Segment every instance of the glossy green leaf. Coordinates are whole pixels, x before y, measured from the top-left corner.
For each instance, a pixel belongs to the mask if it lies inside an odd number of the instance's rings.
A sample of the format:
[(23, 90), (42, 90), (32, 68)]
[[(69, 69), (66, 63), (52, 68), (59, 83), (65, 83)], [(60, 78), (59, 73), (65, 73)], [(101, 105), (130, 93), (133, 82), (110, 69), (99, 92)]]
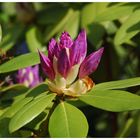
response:
[(41, 50), (42, 46), (41, 42), (39, 40), (39, 35), (38, 31), (36, 27), (32, 27), (27, 31), (26, 36), (26, 40), (28, 47), (31, 52), (36, 52), (38, 48), (39, 49)]
[(96, 85), (95, 86), (93, 89), (94, 90), (100, 90), (115, 89), (119, 89), (131, 87), (140, 85), (140, 77), (135, 77), (137, 78), (133, 78), (122, 80), (113, 81), (101, 83)]
[(139, 33), (140, 29), (140, 23), (139, 25), (140, 17), (140, 10), (136, 10), (133, 14), (131, 14), (129, 18), (125, 21), (117, 32), (115, 36), (115, 37), (114, 41), (115, 45), (119, 45), (126, 42), (138, 33)]
[(95, 90), (79, 97), (80, 100), (90, 105), (104, 110), (116, 112), (126, 111), (140, 109), (140, 96), (124, 91), (118, 90)]
[(59, 138), (62, 137), (60, 138), (68, 137), (66, 138), (79, 137), (85, 137), (87, 136), (88, 128), (88, 124), (86, 119), (84, 115), (80, 110), (73, 106), (65, 102), (61, 102), (55, 109), (50, 119), (49, 124), (49, 132), (51, 137)]
[(16, 131), (17, 130), (32, 120), (36, 117), (51, 103), (55, 96), (55, 94), (48, 94), (50, 95), (42, 96), (39, 98), (34, 99), (34, 100), (27, 104), (19, 111), (13, 116), (9, 124), (9, 131), (12, 132)]
[[(12, 71), (18, 70), (22, 68), (29, 67), (27, 66), (32, 66), (37, 64), (41, 62), (40, 61), (39, 56), (37, 52), (32, 52), (34, 53), (30, 53), (22, 55), (16, 57), (1, 65), (0, 66), (0, 73), (4, 73)], [(23, 62), (25, 63), (22, 63)]]

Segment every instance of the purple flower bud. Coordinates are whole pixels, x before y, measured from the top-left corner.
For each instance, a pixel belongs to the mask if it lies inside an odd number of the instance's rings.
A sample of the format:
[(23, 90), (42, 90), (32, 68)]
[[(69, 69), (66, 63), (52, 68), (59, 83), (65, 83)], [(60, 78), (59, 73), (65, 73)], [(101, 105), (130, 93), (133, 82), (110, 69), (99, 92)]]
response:
[(94, 52), (87, 57), (85, 59), (82, 63), (80, 67), (79, 74), (79, 78), (83, 78), (89, 75), (94, 72), (97, 68), (99, 64), (101, 57), (103, 53), (104, 48), (99, 49), (98, 51)]
[(67, 32), (63, 32), (60, 38), (60, 42), (57, 42), (53, 39), (50, 41), (48, 49), (48, 57), (43, 54), (39, 52), (41, 64), (43, 71), (45, 72), (49, 79), (47, 81), (49, 87), (51, 91), (56, 92), (59, 94), (63, 94), (75, 96), (78, 94), (84, 94), (93, 87), (93, 84), (92, 80), (87, 76), (96, 70), (100, 61), (104, 48), (102, 48), (95, 52), (90, 55), (86, 58), (87, 48), (87, 43), (86, 34), (85, 30), (82, 30), (79, 34), (75, 41), (72, 40), (70, 36)]
[(33, 87), (39, 84), (42, 80), (39, 76), (39, 65), (37, 65), (33, 67), (29, 67), (22, 69), (19, 70), (17, 76), (16, 75), (17, 79), (17, 83), (19, 83), (23, 84), (28, 87)]

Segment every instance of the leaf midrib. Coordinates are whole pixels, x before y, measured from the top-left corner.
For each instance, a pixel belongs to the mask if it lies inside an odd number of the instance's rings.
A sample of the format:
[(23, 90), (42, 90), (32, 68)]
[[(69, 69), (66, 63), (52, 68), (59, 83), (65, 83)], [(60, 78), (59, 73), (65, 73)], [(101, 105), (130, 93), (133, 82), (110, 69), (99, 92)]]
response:
[(66, 128), (68, 136), (69, 138), (70, 136), (69, 129), (68, 125), (69, 126), (68, 122), (67, 115), (64, 103), (62, 103), (63, 110), (64, 114), (65, 118), (64, 116), (66, 122), (65, 125), (66, 123)]

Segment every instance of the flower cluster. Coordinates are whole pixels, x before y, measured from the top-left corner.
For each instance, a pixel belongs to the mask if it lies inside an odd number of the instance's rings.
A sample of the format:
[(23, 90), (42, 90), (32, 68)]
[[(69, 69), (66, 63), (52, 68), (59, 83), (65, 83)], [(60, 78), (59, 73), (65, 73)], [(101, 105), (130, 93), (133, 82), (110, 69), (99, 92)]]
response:
[(49, 43), (48, 50), (48, 56), (45, 55), (41, 52), (39, 52), (41, 64), (43, 70), (46, 75), (47, 75), (48, 79), (46, 80), (51, 91), (61, 95), (62, 94), (70, 96), (78, 96), (85, 93), (90, 90), (93, 86), (94, 85), (93, 81), (87, 76), (89, 75), (96, 70), (100, 61), (104, 48), (100, 48), (99, 50), (94, 52), (88, 56), (86, 58), (87, 50), (87, 43), (86, 34), (85, 30), (82, 30), (79, 34), (75, 41), (72, 40), (70, 36), (67, 32), (63, 32), (60, 38), (60, 41), (58, 42), (57, 43), (55, 39), (51, 39)]

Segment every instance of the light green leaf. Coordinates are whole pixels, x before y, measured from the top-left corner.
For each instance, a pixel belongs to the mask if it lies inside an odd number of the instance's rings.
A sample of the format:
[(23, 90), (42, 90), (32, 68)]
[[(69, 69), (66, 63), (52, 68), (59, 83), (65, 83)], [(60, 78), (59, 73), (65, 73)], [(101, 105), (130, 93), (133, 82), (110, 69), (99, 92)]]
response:
[(97, 48), (101, 45), (102, 41), (102, 39), (105, 33), (105, 29), (104, 28), (101, 24), (96, 22), (96, 17), (98, 14), (99, 13), (100, 13), (105, 10), (108, 4), (109, 3), (92, 3), (87, 5), (82, 9), (81, 16), (81, 24), (82, 28), (86, 28), (87, 33), (89, 41)]
[(125, 91), (117, 90), (94, 90), (86, 94), (79, 97), (80, 100), (90, 105), (104, 110), (116, 112), (126, 111), (140, 109), (140, 96), (133, 94), (130, 93)]
[(136, 10), (133, 14), (131, 14), (129, 18), (125, 21), (117, 32), (114, 39), (114, 42), (116, 46), (121, 45), (121, 44), (126, 42), (138, 33), (139, 33), (140, 29), (140, 23), (139, 25), (140, 17), (140, 10)]
[(134, 10), (137, 6), (135, 3), (135, 5), (131, 4), (124, 4), (120, 5), (117, 5), (108, 7), (103, 11), (96, 16), (96, 20), (97, 22), (108, 21), (114, 20), (122, 17), (130, 15)]
[[(37, 52), (34, 52), (30, 53), (22, 55), (16, 57), (1, 65), (0, 66), (0, 73), (4, 73), (17, 70), (30, 66), (36, 65), (36, 64), (40, 63), (40, 61), (39, 56)], [(23, 62), (25, 63), (22, 63)]]
[(17, 130), (26, 124), (31, 121), (36, 117), (48, 106), (49, 106), (49, 103), (50, 105), (55, 96), (55, 94), (48, 94), (50, 95), (42, 96), (39, 98), (34, 99), (34, 100), (27, 104), (19, 111), (13, 116), (9, 124), (9, 131), (12, 132), (16, 131)]
[(95, 86), (93, 89), (94, 90), (100, 90), (115, 89), (119, 89), (131, 87), (140, 85), (140, 77), (135, 77), (137, 78), (133, 78), (122, 80), (113, 81), (101, 83), (96, 85)]
[(60, 138), (68, 137), (66, 138), (79, 137), (85, 137), (87, 136), (88, 128), (88, 124), (86, 119), (84, 115), (80, 110), (73, 106), (65, 102), (61, 102), (55, 109), (50, 119), (49, 124), (49, 132), (51, 137), (59, 138), (62, 137)]
[(137, 136), (139, 139), (140, 135), (140, 112), (139, 112), (137, 120)]
[(13, 85), (12, 85), (5, 87), (1, 89), (1, 92), (5, 92), (9, 90), (17, 90), (28, 89), (25, 85), (21, 84), (15, 84)]
[(37, 35), (39, 35), (38, 31), (36, 27), (32, 27), (27, 31), (26, 36), (26, 40), (28, 47), (31, 52), (36, 52), (38, 48), (39, 49), (41, 50), (42, 46), (41, 42), (39, 42), (39, 36)]
[(85, 5), (81, 12), (81, 26), (85, 28), (86, 27), (90, 25), (94, 22), (96, 22), (97, 15), (100, 13), (104, 13), (103, 12), (107, 7), (108, 3), (89, 3), (91, 4), (87, 4), (86, 7)]
[(79, 11), (74, 11), (72, 15), (71, 14), (71, 18), (70, 16), (69, 19), (66, 24), (62, 27), (61, 32), (57, 35), (60, 36), (60, 33), (61, 35), (62, 31), (66, 31), (71, 35), (72, 39), (75, 39), (78, 33), (79, 25), (80, 15)]

